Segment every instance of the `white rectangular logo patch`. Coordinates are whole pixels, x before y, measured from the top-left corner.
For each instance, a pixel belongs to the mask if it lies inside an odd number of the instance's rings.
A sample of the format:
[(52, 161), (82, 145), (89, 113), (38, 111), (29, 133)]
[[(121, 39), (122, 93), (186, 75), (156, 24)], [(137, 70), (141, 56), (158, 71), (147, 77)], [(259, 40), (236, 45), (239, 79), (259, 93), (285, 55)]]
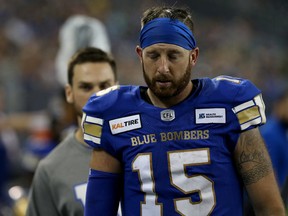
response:
[(124, 132), (129, 131), (136, 129), (141, 128), (141, 124), (140, 115), (138, 114), (136, 115), (134, 115), (126, 117), (116, 119), (112, 120), (109, 121), (110, 131), (111, 129), (112, 134), (116, 134)]
[(200, 124), (215, 123), (226, 123), (226, 115), (225, 108), (207, 108), (205, 109), (196, 109), (195, 112), (196, 124)]

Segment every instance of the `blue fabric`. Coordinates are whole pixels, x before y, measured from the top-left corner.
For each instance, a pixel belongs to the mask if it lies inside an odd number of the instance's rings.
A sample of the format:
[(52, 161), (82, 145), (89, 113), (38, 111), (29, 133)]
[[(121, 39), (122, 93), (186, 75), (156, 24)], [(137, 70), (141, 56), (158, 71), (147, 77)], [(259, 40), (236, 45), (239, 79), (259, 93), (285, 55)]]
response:
[(287, 131), (275, 117), (271, 117), (264, 126), (260, 128), (261, 133), (264, 139), (271, 158), (274, 170), (280, 187), (282, 188), (284, 184), (285, 180), (288, 175), (288, 138)]
[[(162, 121), (162, 114), (166, 109), (153, 106), (142, 99), (139, 86), (123, 86), (100, 97), (93, 95), (89, 101), (83, 109), (89, 119), (98, 118), (103, 120), (100, 142), (94, 143), (92, 138), (84, 140), (92, 147), (103, 149), (120, 161), (123, 168), (123, 194), (121, 198), (122, 213), (126, 216), (152, 215), (161, 208), (162, 215), (179, 216), (179, 212), (175, 207), (175, 203), (184, 197), (191, 200), (186, 207), (198, 211), (195, 215), (224, 215), (243, 216), (243, 186), (235, 167), (233, 159), (234, 151), (241, 130), (237, 116), (231, 109), (252, 99), (261, 92), (250, 81), (229, 77), (222, 77), (222, 79), (213, 79), (205, 78), (193, 81), (196, 89), (186, 100), (168, 109), (174, 111), (175, 120), (169, 121)], [(172, 175), (170, 169), (175, 162), (170, 161), (169, 156), (175, 152), (183, 152), (193, 154), (204, 149), (209, 150), (209, 163), (192, 165), (188, 164), (185, 167), (186, 178), (181, 171), (173, 171), (179, 178), (175, 181), (182, 179), (188, 185), (197, 176), (203, 176), (192, 193), (185, 193), (172, 183)], [(225, 123), (207, 123), (203, 124), (198, 122), (199, 118), (195, 111), (204, 109), (225, 108)], [(211, 206), (207, 207), (204, 200), (199, 191), (209, 188), (208, 182), (213, 182), (213, 191), (210, 195), (216, 203), (210, 213), (203, 213), (207, 208), (210, 212)], [(141, 123), (136, 127), (126, 124), (130, 119)], [(122, 132), (114, 133), (113, 125), (118, 125)], [(202, 180), (206, 182), (203, 188), (199, 185)], [(256, 128), (258, 125), (251, 125), (248, 129)], [(82, 124), (91, 124), (85, 120)]]
[(196, 47), (196, 41), (193, 34), (187, 26), (183, 23), (178, 20), (174, 19), (166, 18), (157, 18), (152, 20), (145, 25), (141, 31), (140, 36), (140, 45), (143, 49), (151, 45), (158, 43), (165, 43), (177, 45), (183, 47), (184, 49), (191, 50)]
[(99, 171), (91, 169), (90, 171), (87, 188), (85, 206), (85, 216), (96, 216), (98, 215), (113, 216), (117, 215), (118, 205), (119, 205), (121, 182), (121, 174), (111, 173)]

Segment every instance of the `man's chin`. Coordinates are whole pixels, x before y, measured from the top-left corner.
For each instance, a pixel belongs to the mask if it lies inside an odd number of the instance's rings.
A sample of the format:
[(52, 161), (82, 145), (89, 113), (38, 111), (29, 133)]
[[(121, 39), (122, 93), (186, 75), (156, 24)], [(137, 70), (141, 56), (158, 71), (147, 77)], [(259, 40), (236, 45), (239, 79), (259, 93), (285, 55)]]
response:
[(173, 97), (173, 93), (175, 92), (171, 91), (171, 89), (167, 88), (163, 89), (163, 88), (159, 89), (158, 88), (155, 92), (154, 90), (154, 93), (157, 97), (165, 99), (169, 99), (169, 98)]

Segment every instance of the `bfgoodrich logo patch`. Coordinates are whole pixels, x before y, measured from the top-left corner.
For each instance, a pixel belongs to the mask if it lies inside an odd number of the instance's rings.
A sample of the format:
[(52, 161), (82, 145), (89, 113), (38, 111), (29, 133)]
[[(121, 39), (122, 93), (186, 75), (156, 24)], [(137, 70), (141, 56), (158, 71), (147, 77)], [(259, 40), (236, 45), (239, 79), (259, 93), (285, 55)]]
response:
[(226, 123), (226, 115), (225, 108), (207, 108), (205, 109), (196, 109), (195, 112), (196, 124), (200, 124), (215, 123)]
[(125, 117), (112, 120), (109, 121), (110, 131), (111, 129), (112, 134), (116, 134), (124, 132), (129, 131), (136, 129), (141, 128), (141, 124), (140, 115), (138, 114), (136, 115), (134, 115)]

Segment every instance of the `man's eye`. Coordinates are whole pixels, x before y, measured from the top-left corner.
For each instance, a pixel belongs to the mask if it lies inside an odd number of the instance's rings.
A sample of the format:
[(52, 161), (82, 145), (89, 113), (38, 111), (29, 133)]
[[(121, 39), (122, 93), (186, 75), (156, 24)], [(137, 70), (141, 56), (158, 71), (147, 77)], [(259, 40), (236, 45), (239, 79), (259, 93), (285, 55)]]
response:
[(149, 57), (149, 58), (153, 60), (157, 59), (159, 55), (155, 54), (151, 54), (147, 56)]
[(170, 58), (168, 59), (175, 60), (179, 57), (178, 56), (173, 54), (168, 56)]
[(98, 87), (102, 90), (106, 89), (112, 86), (112, 84), (110, 83), (105, 83), (103, 84), (102, 84)]
[(90, 91), (92, 88), (92, 86), (88, 85), (81, 85), (80, 88), (86, 91)]

